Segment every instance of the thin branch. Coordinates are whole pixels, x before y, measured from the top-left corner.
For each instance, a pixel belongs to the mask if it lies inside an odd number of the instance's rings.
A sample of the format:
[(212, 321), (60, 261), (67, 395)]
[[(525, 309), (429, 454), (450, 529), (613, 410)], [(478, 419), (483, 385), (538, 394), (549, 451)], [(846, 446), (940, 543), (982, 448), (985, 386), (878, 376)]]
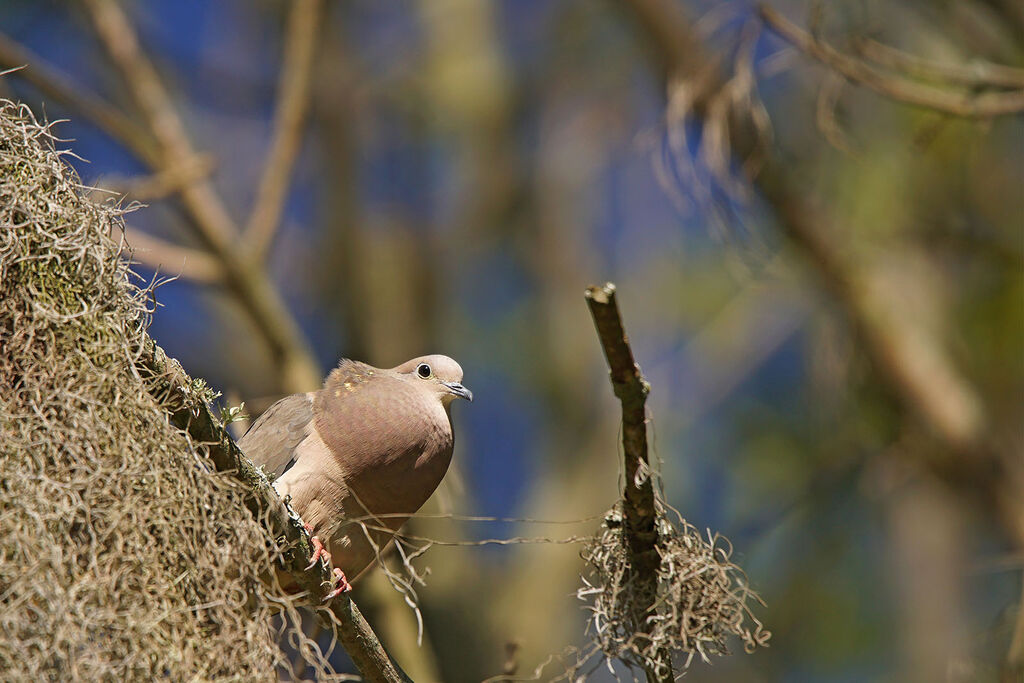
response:
[(83, 115), (116, 140), (121, 142), (150, 166), (156, 166), (159, 161), (159, 154), (150, 135), (112, 105), (93, 94), (81, 91), (74, 84), (32, 52), (9, 37), (0, 32), (0, 69), (26, 67), (17, 71), (16, 75), (32, 85), (45, 97)]
[[(240, 234), (209, 179), (201, 179), (182, 188), (181, 199), (202, 238), (207, 242), (213, 255), (222, 262), (226, 280), (268, 343), (279, 362), (282, 386), (288, 391), (305, 391), (318, 386), (320, 374), (314, 361), (311, 348), (264, 269), (245, 263), (236, 252), (234, 243)], [(160, 168), (183, 166), (196, 155), (186, 131), (153, 65), (141, 49), (134, 28), (115, 0), (86, 0), (85, 5), (101, 44), (105, 47), (158, 143), (160, 154)]]
[(127, 241), (131, 248), (133, 259), (166, 275), (177, 275), (202, 284), (213, 284), (222, 282), (223, 272), (219, 261), (204, 251), (176, 245), (152, 236), (138, 229), (128, 229)]
[[(1013, 446), (1000, 442), (975, 386), (955, 367), (941, 343), (920, 329), (891, 293), (843, 248), (826, 228), (832, 219), (806, 198), (805, 188), (795, 186), (785, 163), (770, 155), (760, 173), (750, 180), (776, 216), (781, 233), (799, 250), (848, 319), (879, 378), (905, 410), (919, 418), (944, 447), (921, 450), (922, 465), (940, 479), (992, 512), (1019, 546), (1024, 546), (1024, 502), (1020, 495), (1024, 481), (1024, 469)], [(672, 64), (666, 76), (688, 84), (691, 77), (704, 85), (709, 67), (719, 61), (706, 55), (701, 40), (676, 3), (669, 0), (617, 0), (644, 26), (659, 26), (658, 31), (647, 34), (657, 51), (659, 65)], [(757, 142), (752, 132), (753, 124), (734, 112), (730, 123), (728, 142), (737, 158), (745, 158)], [(698, 118), (708, 114), (707, 97), (695, 97), (691, 109)], [(703, 94), (708, 86), (702, 85), (693, 92)]]
[(957, 64), (937, 62), (907, 53), (865, 37), (855, 38), (854, 46), (861, 55), (890, 70), (902, 72), (912, 77), (927, 80), (942, 81), (972, 88), (1004, 88), (1019, 89), (1024, 88), (1024, 69), (1021, 69), (979, 60), (972, 60), (967, 64)]
[[(203, 400), (196, 398), (193, 382), (174, 359), (170, 359), (156, 343), (147, 338), (136, 365), (145, 380), (151, 394), (169, 408), (171, 422), (179, 428), (185, 430), (196, 443), (204, 444), (213, 465), (219, 472), (230, 473), (245, 485), (248, 492), (247, 505), (273, 538), (283, 538), (285, 568), (300, 587), (319, 602), (327, 595), (333, 584), (330, 569), (318, 563), (319, 571), (306, 569), (312, 556), (312, 545), (301, 519), (282, 501), (265, 476), (240, 450)], [(323, 609), (331, 613), (326, 626), (336, 630), (337, 636), (366, 680), (383, 683), (402, 683), (411, 681), (389, 656), (351, 598), (342, 593), (316, 612), (321, 619), (325, 618)]]
[(1000, 679), (1001, 683), (1012, 683), (1021, 681), (1024, 677), (1024, 581), (1022, 581), (1022, 596), (1017, 608), (1017, 615), (1006, 660), (1003, 665)]
[(828, 72), (819, 90), (816, 109), (816, 121), (819, 129), (831, 145), (837, 149), (847, 154), (853, 155), (854, 151), (836, 118), (836, 108), (843, 89), (847, 81), (835, 72)]
[(1024, 112), (1024, 89), (1002, 92), (954, 92), (886, 73), (870, 64), (844, 54), (822, 41), (788, 20), (780, 13), (767, 5), (761, 4), (759, 10), (761, 18), (784, 39), (805, 54), (841, 74), (850, 81), (860, 84), (894, 100), (965, 118), (987, 118)]
[[(651, 590), (639, 590), (637, 594), (650, 596), (652, 603), (638, 606), (644, 614), (654, 613), (660, 560), (656, 545), (658, 537), (655, 499), (648, 458), (645, 404), (650, 387), (634, 359), (616, 303), (614, 283), (606, 283), (603, 287), (589, 286), (585, 295), (610, 371), (612, 387), (622, 406), (623, 453), (626, 476), (623, 507), (625, 536), (638, 582), (650, 586)], [(647, 668), (647, 681), (673, 681), (671, 653), (661, 649), (657, 668)]]
[(187, 165), (165, 168), (147, 176), (123, 178), (105, 177), (103, 184), (105, 189), (127, 195), (132, 199), (140, 201), (151, 201), (163, 199), (180, 192), (182, 188), (210, 175), (216, 166), (213, 156), (206, 154), (202, 154), (191, 159)]
[[(964, 452), (979, 448), (985, 434), (986, 420), (981, 412), (982, 402), (972, 387), (956, 370), (942, 351), (908, 328), (910, 324), (890, 299), (874, 294), (864, 275), (840, 247), (825, 236), (822, 226), (827, 224), (827, 218), (818, 213), (799, 190), (790, 187), (787, 171), (775, 159), (768, 159), (768, 165), (752, 181), (774, 210), (784, 234), (809, 257), (807, 261), (817, 272), (862, 336), (865, 348), (882, 377), (910, 411), (919, 414), (955, 452)], [(643, 25), (659, 25), (659, 32), (650, 34), (663, 60), (677, 59), (674, 55), (686, 53), (686, 60), (677, 62), (670, 74), (685, 80), (691, 73), (702, 74), (717, 60), (705, 56), (700, 39), (674, 2), (663, 0), (619, 0), (628, 10), (644, 13)], [(755, 142), (746, 125), (738, 121), (729, 126), (729, 142), (735, 156), (744, 157)], [(698, 116), (706, 115), (708, 103), (695, 100), (692, 107)]]
[(322, 13), (322, 0), (294, 0), (291, 5), (282, 67), (279, 82), (274, 134), (264, 167), (254, 206), (244, 233), (245, 248), (254, 260), (260, 261), (264, 259), (279, 225), (293, 166), (301, 145), (304, 125), (309, 105), (311, 74)]

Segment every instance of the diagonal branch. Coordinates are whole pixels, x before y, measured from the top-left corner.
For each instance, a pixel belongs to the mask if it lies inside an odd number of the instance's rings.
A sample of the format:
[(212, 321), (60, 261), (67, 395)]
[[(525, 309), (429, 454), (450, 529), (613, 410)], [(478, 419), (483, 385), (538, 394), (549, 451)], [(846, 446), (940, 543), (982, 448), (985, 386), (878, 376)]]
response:
[[(822, 229), (829, 219), (817, 211), (800, 190), (793, 187), (786, 169), (776, 159), (768, 159), (765, 168), (751, 180), (774, 211), (784, 235), (808, 257), (807, 261), (859, 332), (866, 351), (880, 375), (910, 412), (920, 415), (954, 452), (985, 451), (986, 422), (980, 397), (971, 385), (953, 366), (946, 354), (936, 344), (909, 329), (910, 323), (891, 297), (879, 296), (857, 264)], [(716, 60), (706, 55), (697, 33), (676, 4), (668, 0), (618, 0), (643, 26), (659, 26), (659, 31), (649, 33), (661, 62), (670, 65), (668, 74), (681, 79), (696, 75), (701, 80)], [(741, 120), (730, 123), (728, 141), (735, 156), (745, 158), (755, 141), (748, 124)], [(698, 116), (706, 116), (713, 86), (705, 98), (694, 100), (693, 107)]]
[[(319, 601), (325, 597), (333, 583), (330, 570), (318, 563), (319, 572), (306, 570), (312, 555), (312, 546), (301, 519), (282, 501), (265, 476), (240, 450), (194, 389), (194, 382), (174, 359), (169, 358), (155, 342), (147, 338), (136, 364), (152, 395), (170, 410), (170, 420), (177, 427), (186, 431), (195, 442), (204, 444), (215, 470), (234, 475), (248, 489), (247, 505), (273, 538), (283, 538), (285, 568), (301, 588)], [(324, 606), (331, 616), (328, 620), (319, 608), (317, 614), (328, 627), (336, 630), (339, 639), (366, 680), (378, 683), (406, 683), (411, 681), (389, 656), (355, 604), (347, 594), (341, 594)]]
[(928, 80), (943, 81), (971, 88), (1024, 88), (1024, 69), (973, 59), (967, 64), (944, 63), (934, 61), (908, 53), (865, 37), (855, 38), (855, 47), (862, 56), (894, 71), (900, 71), (912, 77)]
[(862, 61), (844, 54), (788, 20), (779, 12), (767, 5), (761, 4), (758, 9), (764, 21), (784, 39), (805, 54), (839, 73), (847, 79), (900, 102), (932, 109), (951, 115), (968, 118), (991, 118), (996, 116), (1017, 114), (1024, 111), (1024, 88), (1005, 92), (956, 92), (893, 75)]
[(282, 69), (279, 80), (279, 91), (273, 137), (252, 211), (244, 232), (245, 249), (257, 262), (264, 259), (279, 225), (293, 167), (301, 145), (303, 129), (309, 105), (311, 75), (322, 11), (322, 0), (293, 0), (289, 17)]
[(106, 177), (102, 183), (105, 189), (128, 196), (135, 201), (150, 201), (164, 199), (179, 192), (181, 188), (211, 174), (216, 165), (211, 155), (201, 155), (196, 157), (185, 167), (164, 168), (150, 175), (130, 178)]
[[(661, 559), (657, 549), (658, 534), (655, 498), (648, 457), (645, 404), (650, 388), (634, 358), (616, 303), (614, 283), (606, 283), (603, 287), (589, 286), (585, 295), (610, 371), (613, 390), (622, 405), (623, 453), (626, 473), (623, 510), (625, 536), (631, 557), (631, 564), (637, 572), (636, 578), (644, 586), (636, 594), (649, 596), (652, 603), (638, 606), (643, 614), (654, 614), (657, 596), (658, 571)], [(673, 681), (671, 654), (663, 648), (658, 654), (658, 666), (647, 668), (647, 681)]]
[[(938, 478), (993, 512), (1019, 546), (1024, 543), (1024, 504), (1019, 496), (1024, 478), (1018, 452), (990, 436), (994, 431), (978, 391), (958, 370), (939, 343), (916, 328), (894, 298), (879, 288), (856, 261), (822, 229), (831, 219), (821, 213), (805, 197), (804, 189), (795, 185), (783, 161), (771, 157), (752, 182), (773, 210), (783, 234), (801, 252), (855, 329), (864, 350), (878, 376), (908, 413), (916, 415), (945, 446), (922, 454), (925, 466)], [(701, 83), (692, 108), (701, 117), (708, 113), (706, 75), (717, 60), (707, 55), (695, 30), (676, 3), (666, 0), (618, 0), (644, 30), (668, 76)], [(744, 158), (752, 145), (751, 123), (736, 119), (729, 128), (729, 142), (737, 157)], [(1024, 665), (1024, 617), (1018, 621), (1007, 670)]]
[[(233, 289), (242, 305), (268, 343), (281, 368), (281, 382), (286, 391), (305, 391), (319, 385), (319, 374), (310, 346), (264, 269), (245, 263), (236, 252), (234, 243), (240, 234), (210, 180), (201, 178), (181, 189), (181, 199), (201, 237), (205, 240), (214, 256), (222, 263), (226, 282)], [(197, 154), (167, 92), (151, 62), (141, 49), (134, 28), (115, 0), (85, 0), (84, 5), (93, 23), (97, 35), (123, 79), (159, 146), (159, 169), (186, 166)]]
[(170, 243), (137, 229), (129, 229), (127, 237), (127, 241), (132, 250), (133, 259), (163, 273), (180, 276), (199, 283), (212, 284), (222, 282), (223, 274), (220, 262), (204, 251)]
[(92, 94), (82, 91), (56, 70), (46, 65), (44, 61), (34, 53), (4, 34), (0, 34), (0, 65), (2, 69), (23, 67), (16, 74), (35, 87), (45, 97), (59, 103), (68, 109), (81, 113), (114, 139), (121, 142), (141, 159), (151, 166), (158, 165), (159, 155), (150, 135), (131, 119), (107, 102)]

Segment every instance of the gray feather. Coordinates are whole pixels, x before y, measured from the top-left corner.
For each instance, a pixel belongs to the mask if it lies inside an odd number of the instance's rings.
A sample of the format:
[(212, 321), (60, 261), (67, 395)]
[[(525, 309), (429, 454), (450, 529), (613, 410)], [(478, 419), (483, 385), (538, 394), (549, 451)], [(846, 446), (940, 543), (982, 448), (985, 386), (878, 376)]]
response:
[(313, 414), (312, 393), (289, 395), (276, 402), (262, 414), (238, 442), (238, 446), (255, 464), (263, 466), (265, 472), (275, 478), (280, 476), (294, 465), (294, 458), (298, 445), (308, 436)]

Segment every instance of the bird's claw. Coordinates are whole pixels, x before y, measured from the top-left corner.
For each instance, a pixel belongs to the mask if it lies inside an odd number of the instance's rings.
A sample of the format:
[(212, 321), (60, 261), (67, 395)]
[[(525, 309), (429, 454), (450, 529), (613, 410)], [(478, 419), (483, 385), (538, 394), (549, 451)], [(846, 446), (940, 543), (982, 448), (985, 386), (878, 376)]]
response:
[(326, 602), (334, 598), (343, 593), (347, 593), (351, 591), (352, 587), (344, 573), (340, 568), (335, 567), (333, 570), (333, 576), (337, 586), (324, 598), (323, 602)]
[(312, 525), (308, 524), (304, 524), (304, 528), (311, 536), (310, 541), (314, 549), (311, 555), (311, 560), (309, 564), (305, 569), (307, 571), (314, 568), (320, 559), (325, 559), (330, 567), (332, 560), (331, 555), (317, 535), (314, 534)]
[[(328, 566), (332, 566), (332, 558), (330, 553), (319, 538), (313, 534), (313, 529), (311, 525), (307, 524), (303, 526), (311, 536), (310, 540), (314, 550), (312, 554), (310, 563), (306, 568), (307, 571), (314, 568), (319, 561), (324, 560), (327, 562)], [(332, 573), (335, 586), (332, 591), (325, 596), (323, 602), (327, 602), (341, 594), (350, 592), (352, 587), (344, 573), (340, 568), (334, 567)]]
[(332, 560), (330, 553), (326, 549), (318, 537), (314, 535), (311, 538), (311, 542), (314, 548), (311, 558), (310, 564), (306, 568), (307, 571), (314, 568), (321, 559), (325, 559), (330, 564)]

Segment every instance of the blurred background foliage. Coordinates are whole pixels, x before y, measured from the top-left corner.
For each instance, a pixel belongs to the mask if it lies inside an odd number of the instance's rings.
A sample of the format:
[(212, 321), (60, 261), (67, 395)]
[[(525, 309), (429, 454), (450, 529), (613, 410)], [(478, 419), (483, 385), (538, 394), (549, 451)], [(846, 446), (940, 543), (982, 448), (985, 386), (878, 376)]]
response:
[[(1024, 12), (1014, 0), (777, 2), (772, 7), (819, 43), (798, 50), (745, 2), (458, 0), (317, 2), (134, 0), (121, 6), (198, 156), (170, 154), (155, 138), (145, 107), (101, 25), (108, 1), (5, 0), (0, 6), (0, 58), (30, 69), (0, 78), (0, 89), (55, 119), (86, 185), (119, 191), (147, 205), (127, 218), (142, 277), (183, 275), (160, 286), (152, 335), (187, 368), (256, 413), (284, 393), (307, 389), (343, 355), (387, 367), (422, 353), (443, 352), (460, 360), (477, 401), (454, 409), (458, 440), (453, 470), (424, 512), (586, 522), (564, 525), (419, 518), (413, 533), (469, 545), (436, 546), (427, 553), (428, 585), (419, 590), (426, 627), (423, 648), (415, 648), (415, 620), (377, 576), (356, 587), (355, 598), (416, 680), (473, 681), (501, 673), (512, 641), (520, 676), (584, 637), (578, 601), (579, 546), (570, 544), (471, 545), (480, 539), (588, 534), (617, 497), (618, 412), (582, 294), (586, 284), (614, 280), (636, 355), (653, 387), (648, 406), (666, 499), (697, 526), (725, 533), (767, 607), (759, 613), (774, 634), (768, 649), (691, 667), (690, 680), (995, 680), (1007, 676), (1019, 606), (1024, 529), (1021, 456), (1024, 385), (1024, 120), (1020, 110), (965, 116), (873, 91), (882, 44), (936, 65), (969, 67), (961, 80), (899, 61), (885, 72), (973, 103), (1024, 91)], [(284, 320), (298, 324), (290, 350), (275, 345), (274, 315), (261, 317), (223, 265), (182, 189), (206, 182), (237, 226), (269, 221), (266, 258), (251, 258), (251, 232), (223, 244), (283, 301)], [(286, 88), (298, 85), (294, 170), (284, 154), (280, 220), (263, 179)], [(873, 68), (865, 83), (849, 82), (813, 54), (823, 42)], [(66, 94), (87, 94), (116, 119), (109, 125)], [(301, 79), (302, 46), (310, 49), (307, 90), (287, 70), (291, 54)], [(992, 84), (988, 63), (1016, 67)], [(32, 78), (62, 77), (56, 91)]]

